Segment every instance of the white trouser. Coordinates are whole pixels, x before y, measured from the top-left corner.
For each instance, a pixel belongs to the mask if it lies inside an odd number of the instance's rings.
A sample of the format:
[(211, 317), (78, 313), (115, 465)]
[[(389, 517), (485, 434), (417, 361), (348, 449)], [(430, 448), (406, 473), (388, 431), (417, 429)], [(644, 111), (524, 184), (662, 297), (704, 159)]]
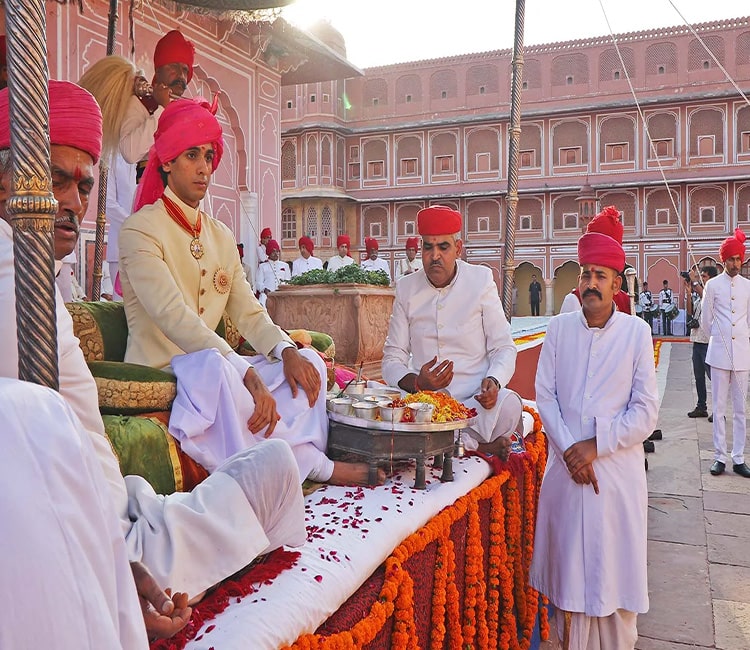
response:
[(550, 625), (550, 637), (549, 641), (541, 645), (540, 650), (633, 650), (638, 637), (637, 632), (637, 614), (623, 609), (619, 609), (608, 617), (589, 617), (582, 613), (570, 613), (570, 624), (569, 643), (567, 647), (563, 645), (565, 618), (565, 613), (561, 611), (556, 611)]
[(730, 390), (733, 409), (733, 424), (732, 429), (733, 437), (732, 452), (731, 456), (734, 464), (744, 464), (744, 451), (746, 436), (746, 425), (745, 402), (750, 371), (735, 371), (712, 367), (711, 373), (713, 400), (713, 427), (714, 459), (726, 464), (727, 460), (726, 430), (727, 394)]

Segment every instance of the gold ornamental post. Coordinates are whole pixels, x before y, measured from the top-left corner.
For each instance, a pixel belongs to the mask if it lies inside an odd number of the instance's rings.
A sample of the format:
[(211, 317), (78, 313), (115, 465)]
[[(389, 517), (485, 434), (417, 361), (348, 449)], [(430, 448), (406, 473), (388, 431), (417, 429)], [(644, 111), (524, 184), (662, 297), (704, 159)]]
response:
[(44, 0), (5, 0), (11, 146), (12, 194), (7, 203), (7, 210), (13, 220), (16, 312), (19, 355), (19, 378), (58, 389), (57, 339), (54, 298), (54, 225), (57, 203), (51, 190), (50, 163), (48, 80), (45, 4)]
[(506, 220), (504, 226), (503, 285), (502, 304), (509, 323), (512, 317), (512, 299), (515, 265), (514, 257), (516, 224), (517, 218), (519, 151), (521, 128), (521, 101), (523, 58), (523, 42), (525, 7), (525, 0), (516, 0), (516, 8), (512, 72), (509, 153)]

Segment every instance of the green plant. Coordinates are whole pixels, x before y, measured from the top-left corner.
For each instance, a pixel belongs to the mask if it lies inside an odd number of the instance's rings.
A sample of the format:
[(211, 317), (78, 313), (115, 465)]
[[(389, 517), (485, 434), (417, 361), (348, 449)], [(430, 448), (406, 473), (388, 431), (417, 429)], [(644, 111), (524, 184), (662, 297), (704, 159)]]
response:
[(375, 285), (382, 286), (388, 286), (390, 283), (386, 273), (382, 271), (367, 271), (355, 264), (351, 264), (332, 272), (321, 269), (317, 269), (306, 272), (289, 280), (287, 284), (298, 286), (302, 286), (316, 284), (342, 284), (346, 283)]

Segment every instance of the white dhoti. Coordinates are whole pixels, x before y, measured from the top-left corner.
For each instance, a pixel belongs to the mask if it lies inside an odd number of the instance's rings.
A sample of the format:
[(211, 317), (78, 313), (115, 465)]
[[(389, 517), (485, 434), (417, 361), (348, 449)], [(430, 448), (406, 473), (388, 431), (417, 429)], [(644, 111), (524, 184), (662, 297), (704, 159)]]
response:
[(0, 648), (24, 648), (135, 649), (148, 647), (146, 633), (122, 532), (99, 461), (80, 422), (59, 394), (42, 387), (11, 379), (0, 379), (0, 410), (3, 414), (3, 433), (0, 445), (0, 520), (4, 529), (0, 546), (0, 573), (3, 583), (0, 598), (3, 623), (0, 627)]
[[(246, 426), (255, 408), (254, 400), (233, 366), (217, 350), (210, 349), (174, 357), (171, 364), (178, 381), (177, 393), (170, 418), (169, 431), (181, 444), (183, 451), (211, 472), (229, 457), (264, 440), (265, 429), (253, 435)], [(306, 394), (300, 387), (295, 399), (284, 375), (283, 362), (270, 362), (262, 356), (248, 358), (276, 401), (280, 419), (271, 437), (287, 441), (297, 461), (301, 480), (308, 477), (323, 481), (327, 480), (333, 472), (333, 462), (326, 457), (328, 422), (325, 403), (326, 370), (323, 361), (316, 352), (304, 349), (299, 352), (313, 363), (321, 375), (321, 389), (316, 402), (311, 409)]]
[(747, 394), (749, 371), (734, 371), (712, 367), (711, 372), (714, 417), (713, 424), (714, 459), (726, 463), (728, 458), (726, 440), (727, 393), (731, 391), (731, 397), (733, 409), (732, 432), (733, 436), (732, 453), (732, 460), (735, 465), (744, 463), (744, 450), (746, 439), (746, 426), (745, 399)]
[(497, 438), (510, 436), (517, 428), (522, 420), (523, 406), (521, 399), (514, 391), (503, 387), (499, 391), (495, 406), (491, 409), (484, 409), (472, 396), (462, 401), (467, 407), (476, 409), (477, 415), (474, 426), (468, 430), (471, 439), (464, 438), (466, 449), (475, 450), (479, 444), (494, 442)]
[(569, 645), (563, 645), (565, 620), (565, 613), (557, 609), (550, 623), (550, 640), (540, 646), (540, 650), (633, 650), (638, 637), (637, 632), (637, 614), (623, 609), (619, 609), (608, 617), (591, 617), (581, 613), (570, 613)]

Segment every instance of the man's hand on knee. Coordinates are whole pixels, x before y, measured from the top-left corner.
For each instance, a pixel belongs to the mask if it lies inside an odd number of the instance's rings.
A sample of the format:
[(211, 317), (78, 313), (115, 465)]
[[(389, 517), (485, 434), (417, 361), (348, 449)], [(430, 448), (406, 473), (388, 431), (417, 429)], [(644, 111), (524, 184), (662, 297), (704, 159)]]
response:
[(303, 357), (296, 348), (289, 347), (283, 350), (282, 355), (284, 375), (291, 388), (293, 398), (296, 398), (298, 393), (298, 386), (302, 388), (308, 397), (309, 406), (313, 407), (319, 395), (321, 387), (321, 375), (312, 363)]
[(266, 438), (271, 436), (280, 417), (277, 412), (275, 400), (256, 372), (253, 368), (248, 368), (244, 378), (244, 385), (253, 397), (255, 404), (255, 409), (252, 416), (247, 423), (248, 428), (253, 434), (257, 433), (267, 426), (268, 428), (264, 435)]

